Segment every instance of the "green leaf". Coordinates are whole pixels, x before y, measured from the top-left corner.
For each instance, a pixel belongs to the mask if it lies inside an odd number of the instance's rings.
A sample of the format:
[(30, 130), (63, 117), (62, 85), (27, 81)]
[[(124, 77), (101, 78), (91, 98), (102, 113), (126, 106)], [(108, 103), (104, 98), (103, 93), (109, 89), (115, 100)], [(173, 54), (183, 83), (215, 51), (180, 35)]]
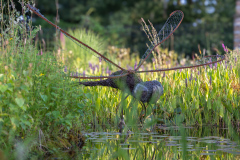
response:
[(0, 74), (0, 81), (3, 81), (4, 79), (4, 74)]
[(13, 129), (16, 129), (19, 125), (19, 120), (17, 118), (13, 117), (10, 118), (12, 125)]
[(55, 118), (62, 118), (59, 111), (53, 111), (52, 114)]
[(233, 89), (231, 88), (230, 87), (227, 98), (230, 99), (233, 97)]
[(88, 93), (84, 95), (89, 99), (93, 96), (89, 93)]
[(12, 111), (16, 110), (14, 111), (16, 111), (17, 106), (13, 104), (10, 103), (9, 105), (9, 109)]
[(44, 102), (46, 102), (48, 97), (45, 95), (40, 94), (41, 97)]
[(27, 76), (28, 75), (28, 71), (25, 71), (24, 69), (23, 74), (25, 76)]
[(8, 86), (6, 85), (0, 85), (0, 90), (3, 94), (8, 88)]
[(96, 103), (96, 111), (100, 110), (100, 98), (97, 98)]
[(15, 101), (18, 106), (21, 107), (24, 105), (24, 99), (22, 98), (15, 98)]
[(53, 95), (55, 97), (59, 97), (59, 94), (57, 94), (53, 92), (50, 94)]
[(211, 106), (211, 101), (212, 100), (208, 99), (207, 104), (207, 108), (209, 109), (213, 108)]

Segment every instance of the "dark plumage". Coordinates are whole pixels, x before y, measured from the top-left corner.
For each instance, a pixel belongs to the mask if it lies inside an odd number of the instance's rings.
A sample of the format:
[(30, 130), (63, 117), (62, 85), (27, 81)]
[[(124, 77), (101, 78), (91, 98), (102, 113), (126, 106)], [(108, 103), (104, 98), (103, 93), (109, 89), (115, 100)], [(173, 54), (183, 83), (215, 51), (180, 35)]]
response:
[[(87, 86), (108, 86), (110, 87), (119, 89), (125, 92), (128, 91), (130, 91), (133, 96), (134, 97), (138, 99), (142, 102), (144, 103), (146, 102), (155, 103), (163, 93), (163, 88), (160, 82), (156, 81), (151, 81), (143, 82), (141, 78), (136, 74), (133, 73), (119, 78), (109, 78), (105, 80), (95, 81), (84, 82), (80, 82), (78, 83)], [(120, 75), (125, 73), (126, 72), (119, 70), (121, 71), (117, 71), (110, 75)]]
[[(130, 74), (128, 75), (123, 77), (117, 78), (109, 78), (105, 80), (96, 81), (82, 82), (78, 82), (86, 86), (108, 86), (114, 88), (115, 88), (119, 89), (125, 91), (127, 90), (125, 89), (129, 89), (132, 94), (133, 88), (134, 90), (135, 85), (143, 81), (141, 79), (138, 75), (134, 74)], [(111, 76), (120, 75), (126, 73), (126, 72), (119, 70), (121, 71), (117, 71), (111, 74)], [(126, 87), (127, 85), (127, 88)]]

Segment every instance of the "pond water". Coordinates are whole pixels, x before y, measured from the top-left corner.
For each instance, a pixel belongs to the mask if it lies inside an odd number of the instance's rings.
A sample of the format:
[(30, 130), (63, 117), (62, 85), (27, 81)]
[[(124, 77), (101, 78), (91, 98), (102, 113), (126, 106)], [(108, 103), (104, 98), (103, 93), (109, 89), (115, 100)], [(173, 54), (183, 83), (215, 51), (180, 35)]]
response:
[(209, 159), (240, 159), (240, 151), (239, 138), (235, 132), (231, 132), (228, 128), (221, 128), (214, 126), (210, 126), (206, 125), (202, 127), (181, 127), (173, 126), (169, 127), (158, 125), (148, 131), (145, 129), (139, 129), (137, 133), (130, 130), (126, 130), (122, 134), (110, 130), (93, 132), (83, 133), (86, 137), (85, 146), (82, 148), (81, 153), (82, 157), (87, 158), (96, 159), (181, 159), (186, 158)]

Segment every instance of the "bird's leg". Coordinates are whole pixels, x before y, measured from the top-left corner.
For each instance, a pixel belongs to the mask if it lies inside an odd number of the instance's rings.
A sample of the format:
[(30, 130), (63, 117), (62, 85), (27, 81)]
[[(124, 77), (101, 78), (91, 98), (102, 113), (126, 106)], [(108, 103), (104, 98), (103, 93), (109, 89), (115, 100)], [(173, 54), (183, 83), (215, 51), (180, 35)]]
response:
[[(119, 129), (119, 131), (121, 134), (125, 125), (123, 113), (123, 106), (122, 109), (120, 117), (120, 121), (118, 125)], [(117, 104), (116, 111), (116, 116), (118, 112), (118, 109), (121, 103), (122, 103), (122, 99), (118, 105)], [(130, 95), (128, 94), (124, 99), (123, 101)]]
[[(146, 108), (144, 103), (140, 101), (140, 103), (142, 107), (142, 109), (140, 117), (140, 122), (142, 123), (146, 113)], [(143, 110), (145, 110), (145, 113), (143, 113)]]
[(146, 106), (145, 104), (145, 112), (147, 115), (146, 108), (148, 107), (149, 103), (148, 102)]
[(143, 108), (146, 115), (146, 107), (144, 103), (140, 101), (140, 103), (142, 106), (142, 110), (143, 112)]

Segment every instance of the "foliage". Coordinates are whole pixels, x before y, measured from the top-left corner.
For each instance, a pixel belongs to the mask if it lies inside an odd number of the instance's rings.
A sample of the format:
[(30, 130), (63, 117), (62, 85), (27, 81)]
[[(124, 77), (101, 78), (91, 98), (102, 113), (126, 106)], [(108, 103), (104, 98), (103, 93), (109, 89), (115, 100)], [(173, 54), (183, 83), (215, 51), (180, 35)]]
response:
[[(62, 157), (66, 159), (70, 156), (76, 155), (81, 158), (84, 149), (88, 154), (87, 158), (93, 158), (104, 157), (106, 152), (109, 153), (111, 158), (123, 157), (124, 158), (130, 158), (126, 151), (117, 150), (119, 144), (109, 142), (110, 151), (100, 145), (92, 149), (100, 148), (100, 151), (93, 150), (87, 146), (82, 147), (85, 142), (85, 137), (82, 136), (82, 132), (100, 131), (102, 130), (118, 126), (120, 114), (124, 112), (126, 123), (126, 133), (128, 129), (137, 133), (139, 130), (139, 123), (142, 122), (142, 126), (145, 131), (157, 124), (161, 123), (165, 125), (179, 126), (182, 146), (186, 150), (186, 142), (185, 131), (182, 126), (198, 124), (200, 126), (206, 123), (231, 126), (239, 123), (239, 88), (239, 51), (227, 51), (228, 61), (220, 64), (190, 70), (178, 71), (173, 71), (166, 73), (154, 73), (141, 75), (143, 80), (150, 80), (157, 79), (164, 85), (164, 94), (155, 105), (149, 105), (145, 114), (146, 119), (141, 118), (142, 113), (142, 109), (139, 103), (134, 101), (132, 97), (124, 98), (126, 95), (114, 89), (101, 87), (95, 87), (91, 88), (80, 86), (74, 81), (68, 77), (73, 70), (64, 70), (66, 64), (73, 64), (78, 55), (71, 59), (67, 57), (69, 61), (64, 65), (59, 57), (58, 52), (47, 52), (37, 49), (33, 42), (39, 28), (31, 28), (29, 33), (25, 27), (21, 27), (15, 20), (17, 13), (13, 12), (8, 15), (11, 22), (5, 27), (1, 25), (0, 48), (1, 51), (0, 64), (0, 142), (1, 146), (0, 159), (5, 155), (10, 158), (33, 158), (37, 159)], [(156, 61), (153, 63), (148, 63), (143, 67), (156, 68), (161, 63), (172, 61), (171, 65), (175, 63), (176, 57), (176, 53), (166, 49), (158, 48), (154, 54)], [(179, 152), (179, 155), (175, 154), (176, 148), (169, 151), (165, 148), (160, 147), (166, 143), (164, 142), (156, 148), (161, 151), (156, 155), (161, 158), (179, 158), (179, 156), (185, 158), (186, 152)], [(133, 66), (135, 62), (128, 49), (122, 51), (128, 55), (117, 58), (115, 54), (119, 52), (119, 48), (114, 47), (110, 47), (111, 52), (116, 60), (123, 60)], [(137, 158), (142, 159), (145, 152), (146, 154), (146, 147), (138, 145), (139, 151)], [(99, 75), (102, 70), (93, 72), (93, 68), (85, 69), (88, 74)], [(85, 34), (86, 38), (98, 40), (94, 35)], [(153, 157), (152, 148), (147, 148), (151, 153), (151, 157)], [(229, 135), (239, 141), (236, 135)], [(1, 17), (1, 24), (3, 23), (5, 18)], [(100, 42), (96, 41), (90, 44), (97, 44)], [(64, 49), (64, 44), (61, 40), (62, 45), (62, 49)], [(69, 50), (64, 50), (65, 54)], [(166, 57), (163, 61), (159, 61)]]

